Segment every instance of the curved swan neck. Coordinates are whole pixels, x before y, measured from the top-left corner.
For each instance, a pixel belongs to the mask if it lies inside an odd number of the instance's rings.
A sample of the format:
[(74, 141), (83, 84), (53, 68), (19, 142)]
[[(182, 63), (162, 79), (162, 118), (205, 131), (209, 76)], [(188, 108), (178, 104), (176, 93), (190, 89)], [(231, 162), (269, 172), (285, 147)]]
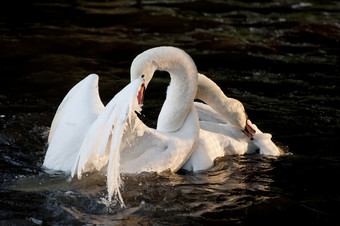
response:
[(196, 98), (203, 101), (209, 105), (224, 118), (230, 123), (235, 126), (241, 128), (241, 129), (245, 127), (247, 116), (244, 109), (242, 103), (235, 99), (227, 97), (216, 83), (202, 74), (198, 74), (198, 88)]
[(168, 71), (171, 78), (170, 84), (167, 90), (167, 95), (158, 118), (157, 126), (157, 130), (164, 132), (174, 132), (181, 128), (186, 117), (193, 104), (197, 89), (197, 69), (191, 57), (183, 51), (174, 47), (158, 47), (146, 51), (137, 56), (133, 62), (131, 68), (131, 78), (142, 75), (141, 73), (145, 73), (146, 87), (151, 79), (155, 70)]
[(198, 76), (198, 88), (196, 96), (196, 98), (201, 100), (205, 102), (215, 109), (219, 113), (218, 109), (221, 109), (223, 105), (220, 103), (228, 102), (228, 98), (223, 92), (217, 84), (210, 79), (208, 78), (204, 75), (199, 73)]

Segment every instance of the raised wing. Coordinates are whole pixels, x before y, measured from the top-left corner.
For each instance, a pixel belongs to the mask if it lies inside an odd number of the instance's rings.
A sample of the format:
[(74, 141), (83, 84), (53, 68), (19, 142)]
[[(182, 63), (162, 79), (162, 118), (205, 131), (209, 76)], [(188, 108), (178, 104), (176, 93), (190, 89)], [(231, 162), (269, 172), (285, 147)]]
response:
[(131, 120), (131, 116), (135, 110), (140, 110), (136, 100), (137, 94), (143, 81), (142, 79), (136, 79), (119, 92), (115, 96), (108, 104), (91, 126), (88, 131), (81, 146), (79, 153), (72, 172), (73, 177), (76, 173), (79, 179), (81, 177), (82, 173), (101, 169), (108, 164), (107, 171), (107, 181), (109, 198), (110, 202), (113, 195), (117, 196), (123, 205), (123, 201), (119, 189), (122, 183), (120, 176), (120, 152), (123, 134), (129, 119)]
[(73, 87), (65, 97), (59, 107), (54, 118), (51, 126), (48, 140), (49, 146), (45, 158), (43, 166), (55, 170), (61, 170), (70, 172), (75, 162), (81, 145), (86, 133), (99, 114), (104, 108), (99, 96), (98, 89), (98, 76), (95, 74), (91, 74)]

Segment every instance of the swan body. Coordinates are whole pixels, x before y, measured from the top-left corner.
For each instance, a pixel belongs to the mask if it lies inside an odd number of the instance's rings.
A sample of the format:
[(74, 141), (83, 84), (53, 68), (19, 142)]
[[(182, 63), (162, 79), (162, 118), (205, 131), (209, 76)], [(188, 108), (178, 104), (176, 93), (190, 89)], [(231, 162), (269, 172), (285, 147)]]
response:
[[(45, 158), (43, 166), (47, 168), (69, 172), (80, 179), (84, 172), (99, 171), (106, 172), (109, 200), (115, 195), (124, 204), (119, 190), (122, 184), (120, 173), (139, 173), (145, 171), (161, 172), (168, 169), (175, 171), (181, 168), (194, 171), (212, 168), (215, 159), (226, 154), (241, 154), (254, 152), (259, 147), (261, 154), (278, 155), (271, 150), (277, 147), (270, 140), (271, 134), (264, 134), (248, 120), (242, 104), (237, 100), (226, 97), (217, 85), (205, 76), (198, 73), (192, 58), (182, 50), (172, 47), (158, 47), (146, 51), (137, 56), (131, 64), (131, 82), (122, 90), (105, 106), (101, 102), (98, 91), (98, 76), (93, 73), (73, 87), (61, 103), (52, 122), (48, 142), (49, 146)], [(141, 111), (141, 97), (144, 90), (148, 85), (157, 69), (169, 72), (171, 79), (167, 92), (167, 96), (159, 115), (156, 129), (147, 127), (135, 114)], [(256, 132), (250, 134), (255, 140), (248, 139), (241, 130), (248, 132), (247, 128), (256, 128)], [(193, 102), (195, 98), (200, 99), (207, 104)]]
[[(109, 199), (114, 195), (118, 196), (119, 200), (123, 202), (119, 189), (121, 185), (120, 173), (138, 173), (144, 171), (152, 171), (161, 172), (168, 169), (176, 171), (187, 161), (197, 145), (199, 134), (199, 125), (197, 113), (193, 103), (197, 88), (197, 69), (190, 56), (180, 49), (163, 47), (147, 51), (136, 57), (131, 67), (131, 82), (110, 101), (105, 108), (98, 107), (99, 97), (98, 92), (96, 101), (90, 102), (83, 101), (80, 96), (97, 86), (98, 76), (93, 74), (89, 76), (74, 87), (64, 99), (56, 114), (52, 123), (48, 149), (45, 157), (44, 166), (51, 169), (69, 171), (73, 176), (77, 175), (79, 179), (84, 172), (106, 170)], [(167, 96), (159, 116), (157, 129), (148, 128), (136, 115), (135, 111), (141, 110), (137, 98), (142, 86), (147, 87), (156, 69), (169, 71), (171, 78), (171, 82), (168, 88)], [(76, 119), (76, 115), (82, 115), (83, 108), (95, 112), (87, 121), (86, 126), (80, 127), (81, 121)], [(66, 147), (73, 142), (75, 147)], [(76, 124), (75, 130), (69, 129)], [(62, 163), (66, 158), (70, 159), (66, 162)], [(69, 151), (73, 156), (67, 155)], [(64, 136), (56, 136), (61, 133)], [(61, 164), (54, 164), (59, 161)]]
[[(258, 129), (256, 125), (247, 120), (247, 115), (241, 102), (235, 99), (226, 96), (217, 84), (202, 74), (198, 74), (198, 88), (196, 98), (205, 102), (207, 104), (195, 102), (200, 122), (200, 133), (199, 142), (194, 152), (186, 163), (181, 168), (190, 171), (197, 171), (206, 170), (212, 167), (216, 158), (226, 155), (239, 155), (255, 153), (258, 149), (260, 154), (274, 156), (278, 156), (282, 153), (277, 146), (271, 140), (271, 134), (263, 133)], [(247, 125), (247, 124), (257, 132), (252, 134), (252, 139), (248, 139), (242, 131)]]

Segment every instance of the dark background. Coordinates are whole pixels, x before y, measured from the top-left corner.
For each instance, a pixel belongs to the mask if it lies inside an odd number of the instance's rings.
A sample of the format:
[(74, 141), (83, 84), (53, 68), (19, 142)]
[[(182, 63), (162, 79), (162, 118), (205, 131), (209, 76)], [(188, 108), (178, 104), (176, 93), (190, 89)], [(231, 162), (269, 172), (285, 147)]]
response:
[[(273, 135), (273, 140), (288, 154), (277, 159), (268, 159), (252, 156), (226, 158), (217, 164), (223, 168), (237, 163), (246, 168), (238, 167), (241, 175), (247, 178), (237, 182), (247, 183), (251, 180), (259, 185), (266, 178), (266, 189), (226, 190), (220, 194), (208, 198), (205, 205), (187, 210), (181, 205), (177, 208), (175, 204), (164, 200), (159, 204), (151, 200), (134, 215), (126, 214), (121, 221), (112, 214), (93, 211), (95, 199), (80, 197), (78, 201), (86, 203), (75, 207), (83, 213), (96, 213), (99, 217), (123, 223), (211, 223), (252, 224), (258, 222), (326, 224), (336, 225), (340, 207), (339, 184), (339, 150), (338, 146), (339, 110), (340, 3), (335, 1), (226, 1), (48, 1), (7, 1), (0, 3), (0, 168), (1, 173), (0, 210), (1, 224), (34, 223), (34, 219), (41, 219), (37, 223), (53, 224), (74, 223), (92, 223), (89, 219), (78, 213), (78, 219), (60, 206), (72, 206), (60, 192), (69, 189), (62, 187), (51, 192), (45, 191), (31, 192), (8, 189), (9, 184), (15, 183), (18, 179), (38, 176), (38, 180), (52, 180), (40, 170), (45, 153), (48, 129), (59, 104), (70, 88), (92, 72), (100, 76), (99, 87), (101, 98), (105, 104), (129, 82), (129, 67), (135, 56), (145, 50), (156, 46), (169, 45), (181, 48), (190, 54), (196, 63), (198, 70), (214, 80), (228, 96), (236, 98), (243, 103), (250, 118), (260, 129)], [(157, 73), (146, 93), (144, 112), (146, 122), (153, 127), (165, 95), (165, 88), (169, 80), (166, 73)], [(159, 181), (158, 176), (152, 175), (145, 181), (157, 187), (153, 192), (168, 189), (167, 174)], [(207, 180), (213, 176), (209, 174), (185, 175), (179, 179), (193, 190), (196, 185), (192, 179)], [(237, 196), (238, 202), (232, 203), (216, 201), (219, 197)], [(175, 175), (178, 185), (174, 192), (184, 194), (183, 185)], [(148, 200), (146, 192), (136, 199), (139, 205), (141, 200)], [(248, 200), (245, 206), (239, 191), (245, 192)], [(194, 200), (189, 199), (183, 202), (201, 203), (198, 198)], [(187, 212), (194, 212), (196, 216), (186, 217)], [(126, 189), (135, 187), (127, 182)]]

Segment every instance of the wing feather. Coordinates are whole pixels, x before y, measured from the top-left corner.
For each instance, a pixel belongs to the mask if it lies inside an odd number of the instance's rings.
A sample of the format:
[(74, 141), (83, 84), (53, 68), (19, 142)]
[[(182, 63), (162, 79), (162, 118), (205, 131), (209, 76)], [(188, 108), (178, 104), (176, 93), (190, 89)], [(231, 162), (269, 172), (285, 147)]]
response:
[(120, 155), (120, 148), (122, 141), (122, 137), (129, 118), (134, 110), (138, 110), (138, 105), (136, 100), (137, 94), (143, 80), (141, 79), (136, 79), (119, 92), (115, 96), (107, 105), (92, 125), (88, 131), (81, 146), (78, 156), (78, 160), (74, 166), (72, 173), (73, 177), (76, 173), (79, 179), (81, 177), (82, 173), (94, 170), (95, 169), (99, 171), (106, 165), (108, 164), (107, 173), (107, 183), (110, 202), (113, 195), (117, 196), (123, 205), (123, 201), (119, 189), (122, 185), (122, 181), (120, 177), (119, 165)]
[(194, 102), (196, 108), (198, 113), (199, 120), (202, 121), (206, 121), (220, 123), (224, 123), (224, 124), (228, 123), (225, 119), (212, 108), (208, 105), (203, 103), (198, 102)]
[(86, 133), (99, 114), (104, 108), (99, 96), (98, 89), (98, 75), (94, 74), (90, 74), (71, 89), (65, 97), (59, 107), (53, 120), (50, 130), (48, 141), (49, 146), (45, 158), (43, 166), (55, 170), (61, 170), (69, 172), (71, 171), (77, 156), (79, 150)]

